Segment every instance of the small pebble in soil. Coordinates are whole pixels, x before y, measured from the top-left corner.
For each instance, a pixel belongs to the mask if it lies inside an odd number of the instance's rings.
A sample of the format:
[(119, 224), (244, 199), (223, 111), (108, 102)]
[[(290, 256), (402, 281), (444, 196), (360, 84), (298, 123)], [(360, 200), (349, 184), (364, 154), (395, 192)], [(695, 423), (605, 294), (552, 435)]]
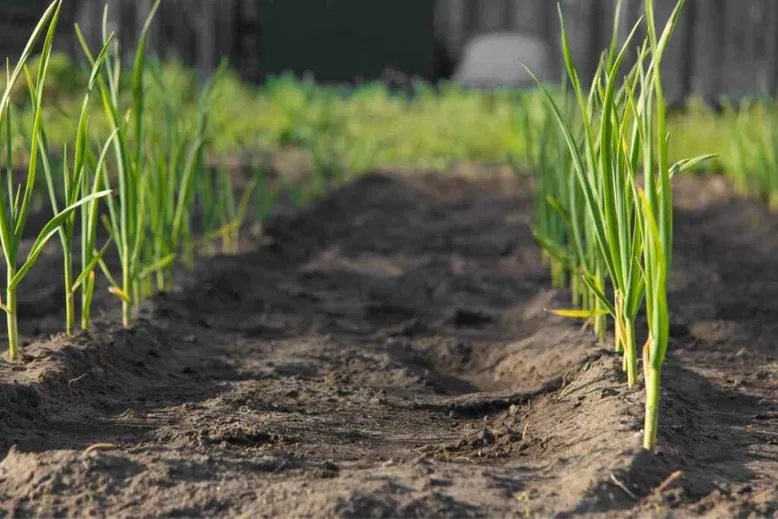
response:
[(479, 434), (478, 439), (477, 437), (476, 443), (483, 445), (492, 445), (495, 441), (495, 437), (494, 433), (487, 428), (484, 428)]
[(319, 477), (327, 479), (333, 478), (339, 476), (339, 467), (335, 464), (331, 462), (327, 461), (322, 464), (316, 472)]

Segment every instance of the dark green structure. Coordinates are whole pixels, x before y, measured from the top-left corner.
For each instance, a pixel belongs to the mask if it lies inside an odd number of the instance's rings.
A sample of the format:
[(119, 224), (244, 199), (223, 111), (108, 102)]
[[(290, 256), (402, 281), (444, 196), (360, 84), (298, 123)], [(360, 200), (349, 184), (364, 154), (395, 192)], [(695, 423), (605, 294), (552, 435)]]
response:
[[(202, 29), (179, 11), (195, 0), (164, 3), (155, 21), (154, 40), (159, 50), (175, 52), (189, 64), (207, 68), (215, 66), (212, 57), (228, 56), (232, 65), (251, 81), (261, 81), (266, 77), (292, 72), (299, 76), (311, 72), (318, 82), (348, 82), (378, 79), (386, 68), (406, 76), (433, 80), (440, 75), (440, 54), (434, 31), (435, 0), (250, 0), (243, 2), (226, 2), (222, 10), (216, 2), (217, 16), (212, 19), (214, 29), (207, 34), (200, 34)], [(39, 17), (51, 0), (0, 0), (0, 57), (17, 57)], [(80, 48), (73, 37), (73, 23), (87, 0), (65, 0), (58, 29), (57, 48), (81, 56)], [(121, 35), (137, 34), (134, 0), (122, 0), (119, 5)], [(206, 56), (197, 55), (202, 49), (196, 42), (212, 41), (213, 51)], [(97, 0), (95, 7), (104, 4), (105, 0)]]
[[(12, 65), (18, 59), (40, 17), (53, 0), (0, 0), (0, 58), (4, 65), (5, 57), (10, 58)], [(64, 1), (57, 29), (58, 34), (54, 46), (55, 50), (70, 50), (74, 41), (72, 37), (75, 12), (74, 6), (76, 0)], [(43, 39), (39, 38), (39, 46)]]
[(37, 21), (49, 2), (42, 0), (0, 0), (0, 54), (4, 63), (5, 57), (10, 56), (12, 60), (16, 58), (15, 54), (21, 51)]
[(434, 29), (434, 0), (261, 0), (259, 8), (259, 65), (261, 76), (276, 75), (289, 71), (299, 75), (310, 71), (319, 82), (339, 82), (378, 78), (386, 66), (409, 76), (418, 76), (428, 80), (435, 78), (437, 62)]

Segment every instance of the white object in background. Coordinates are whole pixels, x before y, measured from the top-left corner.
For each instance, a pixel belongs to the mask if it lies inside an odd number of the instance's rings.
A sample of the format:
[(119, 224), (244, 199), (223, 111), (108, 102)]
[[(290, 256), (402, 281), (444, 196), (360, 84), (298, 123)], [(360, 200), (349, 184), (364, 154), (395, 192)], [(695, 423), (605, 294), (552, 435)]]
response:
[(497, 32), (475, 36), (467, 43), (461, 60), (454, 74), (455, 81), (466, 86), (481, 88), (491, 88), (505, 86), (534, 86), (534, 80), (524, 67), (526, 64), (541, 81), (551, 81), (550, 51), (547, 44), (538, 38), (514, 32)]

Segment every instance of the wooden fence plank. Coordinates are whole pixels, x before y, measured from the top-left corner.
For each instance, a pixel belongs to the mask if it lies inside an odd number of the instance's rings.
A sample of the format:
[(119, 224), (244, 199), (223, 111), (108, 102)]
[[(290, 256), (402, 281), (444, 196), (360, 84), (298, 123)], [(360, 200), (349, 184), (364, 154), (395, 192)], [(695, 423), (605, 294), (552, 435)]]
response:
[(766, 20), (767, 28), (765, 38), (766, 54), (767, 52), (766, 63), (766, 90), (771, 95), (778, 93), (778, 2), (772, 0), (768, 0), (767, 5)]

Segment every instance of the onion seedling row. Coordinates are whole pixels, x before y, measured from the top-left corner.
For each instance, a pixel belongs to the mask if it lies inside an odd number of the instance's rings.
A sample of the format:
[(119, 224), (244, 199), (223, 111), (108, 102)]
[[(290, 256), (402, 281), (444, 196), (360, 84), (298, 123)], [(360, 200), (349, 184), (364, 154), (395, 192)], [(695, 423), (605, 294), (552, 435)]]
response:
[[(617, 4), (611, 45), (603, 54), (587, 94), (572, 59), (561, 7), (559, 11), (565, 69), (582, 128), (573, 125), (567, 110), (563, 110), (543, 85), (538, 81), (567, 152), (561, 156), (551, 148), (554, 168), (541, 148), (539, 192), (536, 199), (546, 207), (540, 210), (534, 229), (537, 241), (549, 256), (557, 258), (569, 270), (574, 303), (580, 301), (582, 309), (556, 310), (557, 314), (596, 320), (607, 314), (614, 322), (615, 349), (623, 353), (623, 365), (630, 388), (638, 382), (638, 355), (635, 321), (643, 304), (648, 322), (648, 337), (641, 351), (646, 392), (644, 447), (652, 451), (656, 445), (661, 372), (669, 341), (669, 311), (667, 299), (667, 280), (672, 258), (672, 174), (696, 166), (711, 156), (703, 156), (669, 165), (667, 121), (661, 69), (664, 51), (678, 21), (684, 2), (679, 0), (661, 34), (657, 34), (652, 1), (645, 2), (645, 16), (633, 26), (624, 43), (618, 41), (621, 0)], [(640, 46), (635, 64), (622, 76), (624, 63), (639, 27), (645, 21), (648, 35)], [(586, 287), (582, 297), (576, 278)], [(543, 147), (553, 145), (547, 140), (540, 143)], [(602, 334), (602, 320), (595, 330)]]
[[(129, 325), (137, 305), (154, 292), (170, 290), (176, 265), (192, 266), (196, 249), (191, 220), (199, 204), (215, 210), (205, 212), (204, 228), (216, 230), (229, 253), (237, 251), (238, 234), (250, 208), (258, 179), (252, 179), (240, 198), (234, 197), (231, 173), (222, 169), (215, 172), (215, 183), (209, 183), (205, 159), (210, 141), (209, 117), (213, 109), (213, 88), (224, 66), (200, 89), (194, 125), (178, 119), (174, 92), (168, 92), (160, 71), (146, 61), (145, 40), (161, 0), (156, 1), (142, 27), (128, 82), (123, 80), (123, 60), (113, 34), (108, 34), (108, 7), (103, 11), (101, 48), (96, 54), (89, 48), (78, 25), (74, 28), (90, 69), (72, 135), (62, 147), (61, 158), (51, 153), (50, 131), (43, 116), (46, 81), (62, 0), (51, 2), (31, 35), (19, 61), (13, 68), (7, 67), (4, 89), (0, 104), (0, 144), (6, 168), (6, 181), (0, 184), (0, 240), (6, 265), (6, 289), (0, 307), (6, 314), (10, 361), (20, 360), (16, 306), (19, 287), (52, 236), (58, 235), (63, 254), (65, 334), (75, 332), (78, 316), (77, 297), (80, 293), (80, 328), (89, 329), (97, 272), (102, 272), (110, 284), (109, 290), (120, 300), (122, 324)], [(42, 184), (54, 215), (38, 233), (25, 260), (18, 256), (35, 196)], [(14, 124), (14, 106), (11, 99), (23, 75), (30, 98), (32, 119), (30, 128)], [(26, 175), (19, 184), (14, 174), (14, 160), (20, 139), (29, 144)], [(156, 93), (163, 92), (164, 109), (150, 114), (145, 106), (149, 74)], [(93, 127), (95, 103), (102, 111), (108, 124), (99, 136)], [(257, 202), (266, 214), (274, 199), (264, 186)], [(118, 256), (119, 270), (115, 274), (105, 257), (112, 246)], [(35, 48), (41, 47), (33, 74), (27, 64)], [(98, 245), (99, 230), (107, 231), (107, 241)], [(80, 251), (79, 263), (73, 256)]]

